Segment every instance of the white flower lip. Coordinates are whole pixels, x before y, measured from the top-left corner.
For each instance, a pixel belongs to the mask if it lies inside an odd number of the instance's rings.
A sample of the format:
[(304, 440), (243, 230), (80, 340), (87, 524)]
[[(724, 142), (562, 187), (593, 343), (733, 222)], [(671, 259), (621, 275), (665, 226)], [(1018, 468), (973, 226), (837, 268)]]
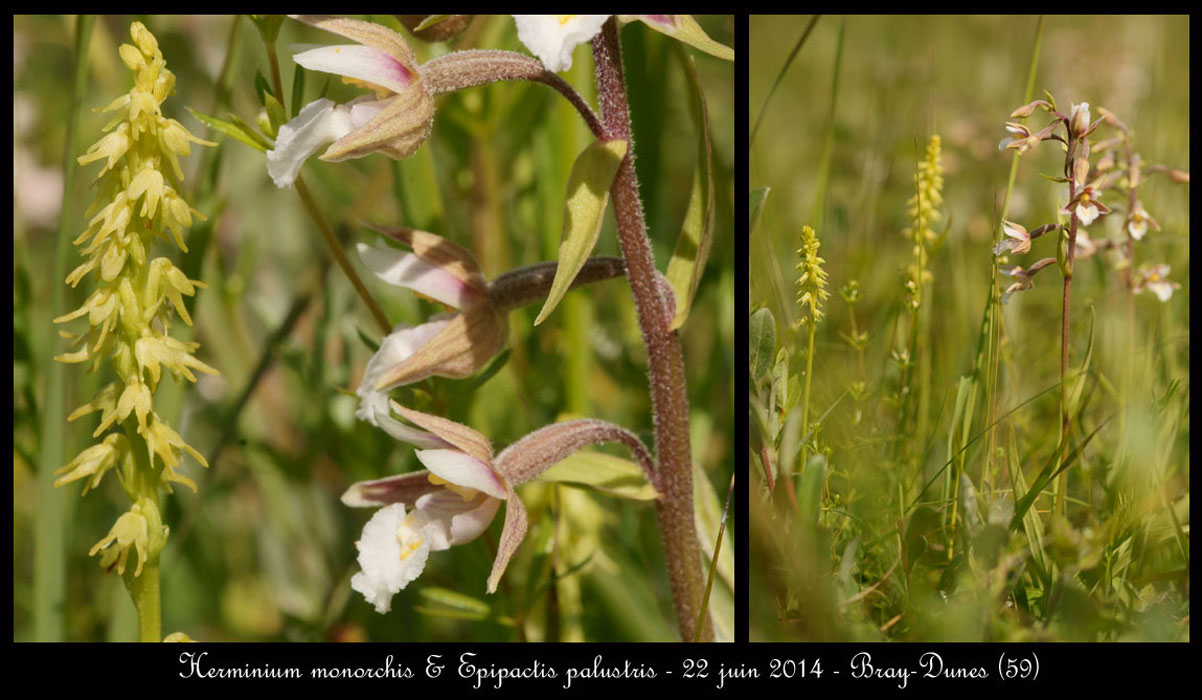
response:
[(306, 105), (294, 119), (280, 126), (274, 149), (267, 152), (267, 163), (268, 171), (277, 187), (286, 188), (293, 184), (302, 165), (309, 156), (327, 144), (338, 140), (353, 131), (354, 126), (349, 109), (326, 99), (320, 99)]
[[(352, 588), (364, 595), (365, 599), (374, 606), (377, 612), (385, 613), (390, 610), (392, 596), (417, 578), (424, 569), (431, 547), (430, 539), (410, 531), (404, 539), (400, 536), (406, 525), (405, 505), (398, 503), (382, 508), (376, 512), (364, 527), (361, 538), (356, 544), (359, 550), (358, 562), (363, 570), (353, 576), (351, 582)], [(416, 534), (422, 540), (409, 551), (403, 546), (402, 539), (412, 543)]]
[(570, 69), (572, 62), (572, 51), (578, 45), (588, 41), (598, 34), (609, 15), (514, 15), (519, 39), (550, 71), (559, 72)]

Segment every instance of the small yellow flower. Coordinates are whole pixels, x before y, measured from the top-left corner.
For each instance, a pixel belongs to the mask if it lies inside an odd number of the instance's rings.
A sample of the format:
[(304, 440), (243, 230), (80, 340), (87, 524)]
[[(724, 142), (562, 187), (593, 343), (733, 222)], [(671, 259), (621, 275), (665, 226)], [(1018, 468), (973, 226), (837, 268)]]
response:
[[(100, 562), (106, 569), (115, 565), (118, 574), (124, 574), (131, 547), (135, 550), (137, 555), (137, 564), (134, 574), (135, 578), (140, 575), (144, 564), (150, 556), (152, 530), (157, 527), (161, 530), (161, 524), (157, 508), (149, 500), (143, 499), (133, 505), (129, 511), (120, 516), (106, 537), (97, 542), (89, 552), (89, 556), (95, 556), (98, 551), (105, 550)], [(108, 549), (115, 542), (115, 547)]]
[(822, 319), (823, 313), (821, 309), (822, 302), (830, 296), (826, 289), (827, 274), (822, 267), (825, 260), (817, 255), (820, 243), (813, 229), (804, 225), (802, 235), (802, 246), (797, 252), (801, 259), (796, 267), (801, 273), (797, 281), (798, 291), (797, 303), (802, 307), (803, 315), (799, 322), (803, 325), (808, 322), (816, 323)]

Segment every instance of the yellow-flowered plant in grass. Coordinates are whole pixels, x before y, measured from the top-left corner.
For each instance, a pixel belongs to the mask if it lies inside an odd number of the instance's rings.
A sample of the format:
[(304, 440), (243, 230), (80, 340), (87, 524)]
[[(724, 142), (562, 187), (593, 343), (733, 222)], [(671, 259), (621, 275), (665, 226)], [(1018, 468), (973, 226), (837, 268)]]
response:
[(908, 202), (908, 212), (912, 225), (902, 231), (903, 235), (914, 243), (913, 253), (915, 261), (907, 269), (907, 289), (911, 296), (910, 307), (913, 312), (922, 305), (922, 287), (933, 280), (929, 267), (931, 245), (938, 238), (932, 227), (941, 217), (940, 208), (942, 204), (943, 170), (940, 160), (941, 140), (939, 134), (931, 135), (924, 159), (918, 163), (914, 178), (917, 192)]
[(86, 449), (58, 471), (56, 487), (85, 478), (84, 493), (97, 486), (107, 472), (114, 471), (133, 505), (117, 519), (110, 532), (93, 546), (88, 555), (100, 554), (100, 564), (124, 575), (139, 610), (143, 639), (158, 639), (158, 556), (168, 536), (158, 506), (158, 489), (171, 490), (171, 482), (196, 485), (177, 471), (185, 451), (206, 467), (205, 459), (154, 411), (153, 398), (164, 369), (195, 382), (193, 370), (216, 375), (216, 370), (193, 356), (198, 344), (169, 337), (173, 309), (186, 324), (192, 324), (183, 300), (205, 284), (187, 278), (167, 257), (151, 257), (152, 246), (158, 238), (172, 240), (186, 253), (182, 232), (199, 215), (176, 190), (183, 176), (177, 157), (190, 154), (190, 142), (213, 145), (192, 135), (180, 122), (164, 117), (161, 106), (176, 84), (153, 35), (140, 22), (131, 24), (132, 43), (119, 46), (121, 61), (135, 74), (133, 89), (98, 111), (117, 113), (103, 130), (108, 133), (77, 160), (82, 165), (104, 160), (95, 185), (97, 196), (87, 213), (90, 219), (85, 231), (75, 242), (86, 259), (65, 280), (74, 287), (89, 276), (96, 289), (79, 308), (54, 320), (59, 324), (86, 316), (90, 325), (84, 334), (61, 333), (74, 341), (72, 351), (54, 358), (62, 362), (89, 364), (89, 372), (108, 364), (117, 377), (68, 417), (69, 421), (97, 411), (102, 415), (93, 436), (100, 442)]
[[(805, 378), (805, 386), (802, 404), (802, 429), (803, 435), (809, 432), (808, 411), (813, 363), (814, 345), (817, 323), (822, 319), (823, 313), (821, 309), (822, 304), (830, 295), (826, 290), (827, 274), (822, 266), (825, 260), (817, 255), (821, 243), (811, 226), (804, 226), (802, 233), (802, 246), (797, 252), (800, 259), (796, 267), (800, 272), (797, 282), (798, 287), (797, 302), (802, 309), (802, 315), (798, 322), (800, 327), (808, 327), (808, 345)], [(806, 443), (802, 444), (800, 465), (804, 470), (806, 463)]]

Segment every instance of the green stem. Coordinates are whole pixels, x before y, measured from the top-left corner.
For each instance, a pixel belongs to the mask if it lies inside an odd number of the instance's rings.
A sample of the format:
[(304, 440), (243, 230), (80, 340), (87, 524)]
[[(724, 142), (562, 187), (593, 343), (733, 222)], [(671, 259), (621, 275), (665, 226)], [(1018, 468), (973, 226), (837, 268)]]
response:
[[(59, 362), (51, 361), (44, 369), (45, 383), (43, 391), (44, 403), (39, 415), (42, 428), (40, 439), (37, 490), (37, 506), (34, 510), (33, 617), (34, 639), (41, 641), (57, 641), (63, 639), (64, 627), (63, 613), (65, 594), (65, 521), (69, 514), (66, 504), (66, 494), (53, 486), (54, 471), (63, 465), (66, 439), (63, 431), (65, 367)], [(74, 86), (70, 110), (66, 118), (67, 131), (63, 164), (64, 182), (63, 207), (57, 232), (53, 271), (51, 276), (52, 300), (47, 316), (40, 325), (44, 334), (43, 348), (53, 348), (57, 336), (51, 319), (65, 309), (66, 288), (62, 281), (66, 275), (66, 261), (71, 249), (71, 236), (67, 234), (68, 219), (67, 212), (75, 184), (78, 116), (86, 85), (89, 47), (95, 16), (81, 14), (76, 21)]]
[[(695, 526), (692, 497), (692, 467), (689, 432), (689, 413), (684, 366), (679, 336), (668, 328), (670, 319), (662, 299), (644, 219), (634, 165), (634, 149), (616, 19), (610, 18), (592, 42), (605, 138), (625, 140), (631, 145), (616, 174), (611, 190), (620, 245), (648, 358), (660, 497), (657, 503), (657, 513), (682, 640), (696, 639), (704, 590), (701, 555)], [(712, 625), (706, 617), (699, 639), (713, 640)]]
[[(318, 227), (331, 254), (358, 294), (362, 298), (385, 335), (392, 333), (392, 326), (360, 278), (343, 251), (341, 245), (325, 220), (308, 190), (301, 176), (298, 173), (294, 186), (307, 211)], [(283, 91), (275, 43), (267, 43), (267, 51), (272, 77), (272, 85), (276, 95), (280, 96), (282, 104), (290, 101), (282, 99)]]
[(130, 569), (134, 568), (132, 563), (126, 573), (129, 590), (138, 613), (140, 642), (160, 642), (163, 637), (161, 629), (161, 597), (160, 556), (156, 554), (148, 557), (139, 576), (133, 577)]
[(392, 326), (360, 278), (342, 249), (341, 245), (318, 208), (302, 178), (298, 175), (294, 184), (297, 193), (304, 204), (307, 211), (320, 230), (329, 251), (356, 291), (366, 304), (385, 336), (392, 332)]
[[(804, 390), (802, 407), (801, 434), (806, 435), (809, 429), (808, 418), (808, 409), (811, 390), (811, 384), (815, 337), (817, 323), (812, 313), (808, 323), (808, 342), (805, 386)], [(799, 480), (804, 472), (807, 462), (807, 443), (801, 445), (800, 459), (797, 471)], [(800, 489), (800, 480), (798, 486)]]

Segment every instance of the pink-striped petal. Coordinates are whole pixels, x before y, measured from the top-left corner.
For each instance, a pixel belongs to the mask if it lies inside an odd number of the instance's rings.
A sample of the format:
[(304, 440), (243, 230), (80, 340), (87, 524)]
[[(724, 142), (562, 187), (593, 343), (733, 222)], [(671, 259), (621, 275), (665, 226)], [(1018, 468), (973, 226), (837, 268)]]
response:
[(447, 270), (426, 261), (415, 254), (387, 247), (372, 247), (359, 242), (357, 249), (363, 264), (384, 281), (395, 286), (404, 286), (457, 309), (462, 308), (482, 298), (481, 293), (471, 287)]
[(429, 481), (429, 472), (424, 470), (373, 480), (356, 482), (340, 497), (344, 504), (350, 507), (379, 507), (396, 503), (412, 506), (422, 497), (437, 491), (446, 489)]
[(311, 49), (295, 55), (293, 60), (306, 69), (339, 75), (364, 81), (387, 89), (398, 94), (414, 85), (417, 77), (411, 70), (384, 51), (369, 46), (357, 45), (335, 45)]

